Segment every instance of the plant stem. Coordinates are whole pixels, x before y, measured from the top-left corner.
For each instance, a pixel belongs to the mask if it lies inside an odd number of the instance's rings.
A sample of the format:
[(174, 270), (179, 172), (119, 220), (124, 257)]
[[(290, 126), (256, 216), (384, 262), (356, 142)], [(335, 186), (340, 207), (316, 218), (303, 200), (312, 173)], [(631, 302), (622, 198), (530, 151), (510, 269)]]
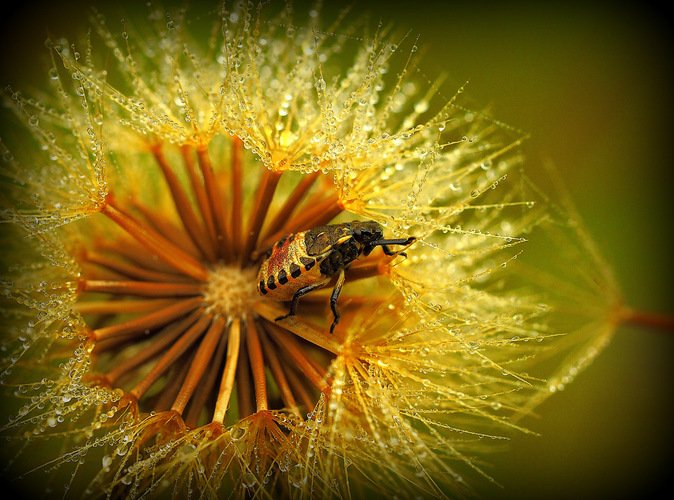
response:
[(672, 332), (674, 332), (674, 317), (670, 315), (656, 312), (630, 309), (631, 308), (626, 308), (618, 314), (622, 323), (638, 326), (645, 326), (654, 329)]

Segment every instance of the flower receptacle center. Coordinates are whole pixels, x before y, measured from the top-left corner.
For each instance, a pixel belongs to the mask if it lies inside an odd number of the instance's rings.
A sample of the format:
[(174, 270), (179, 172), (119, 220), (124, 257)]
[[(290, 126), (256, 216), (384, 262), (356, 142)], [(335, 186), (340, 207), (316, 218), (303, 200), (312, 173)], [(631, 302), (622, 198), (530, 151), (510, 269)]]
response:
[(226, 317), (241, 317), (251, 310), (253, 302), (260, 298), (256, 288), (257, 269), (251, 267), (245, 268), (223, 265), (215, 267), (210, 271), (206, 289), (203, 294), (207, 311)]

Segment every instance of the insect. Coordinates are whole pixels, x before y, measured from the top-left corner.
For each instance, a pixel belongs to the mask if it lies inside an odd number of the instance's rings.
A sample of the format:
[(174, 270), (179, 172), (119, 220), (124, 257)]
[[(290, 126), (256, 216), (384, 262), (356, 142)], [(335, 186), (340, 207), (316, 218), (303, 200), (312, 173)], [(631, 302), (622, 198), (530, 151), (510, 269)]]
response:
[(258, 274), (258, 291), (263, 295), (276, 301), (291, 301), (290, 310), (288, 314), (276, 318), (276, 321), (295, 315), (299, 299), (310, 292), (325, 287), (336, 274), (337, 279), (330, 298), (330, 306), (334, 316), (330, 330), (331, 334), (341, 318), (336, 306), (345, 278), (345, 271), (351, 263), (362, 255), (368, 256), (376, 246), (381, 246), (386, 255), (394, 255), (398, 252), (389, 249), (389, 245), (407, 245), (415, 241), (414, 237), (403, 239), (383, 239), (383, 227), (375, 221), (355, 221), (351, 222), (315, 227), (306, 231), (285, 236), (270, 248)]

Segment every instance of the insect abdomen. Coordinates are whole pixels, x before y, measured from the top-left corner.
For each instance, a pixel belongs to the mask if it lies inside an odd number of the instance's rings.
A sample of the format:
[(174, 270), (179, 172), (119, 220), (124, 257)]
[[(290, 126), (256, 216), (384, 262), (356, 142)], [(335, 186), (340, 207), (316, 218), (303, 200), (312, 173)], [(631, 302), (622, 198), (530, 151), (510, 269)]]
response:
[(295, 292), (306, 285), (323, 281), (328, 281), (327, 277), (321, 276), (317, 259), (307, 255), (304, 240), (304, 233), (299, 233), (280, 240), (272, 248), (269, 256), (262, 264), (258, 276), (258, 292), (274, 300), (281, 301), (291, 300)]

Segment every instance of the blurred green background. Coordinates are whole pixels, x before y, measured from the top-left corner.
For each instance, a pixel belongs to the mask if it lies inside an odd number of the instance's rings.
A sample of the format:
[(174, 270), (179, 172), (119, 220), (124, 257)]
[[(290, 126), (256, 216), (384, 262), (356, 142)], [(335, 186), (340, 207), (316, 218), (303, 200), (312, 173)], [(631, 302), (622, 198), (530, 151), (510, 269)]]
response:
[[(549, 158), (558, 167), (589, 228), (614, 269), (630, 306), (674, 314), (672, 258), (672, 131), (669, 124), (673, 113), (672, 16), (666, 3), (643, 2), (603, 3), (555, 2), (542, 5), (532, 2), (368, 2), (354, 4), (356, 13), (364, 12), (420, 35), (419, 46), (427, 48), (420, 70), (431, 80), (445, 71), (457, 88), (469, 79), (465, 94), (502, 121), (532, 134), (525, 147), (532, 167)], [(493, 465), (486, 468), (504, 488), (485, 483), (477, 486), (484, 498), (506, 499), (573, 498), (669, 498), (672, 494), (674, 378), (674, 332), (662, 333), (622, 326), (606, 351), (564, 391), (554, 396), (539, 409), (540, 418), (525, 422), (542, 437), (515, 436), (509, 449), (490, 457)], [(4, 6), (1, 16), (2, 62), (0, 84), (12, 83), (15, 88), (38, 81), (35, 71), (42, 71), (47, 25), (55, 36), (81, 34), (91, 1), (50, 4), (30, 2)], [(326, 19), (340, 8), (337, 2), (326, 2)], [(295, 2), (296, 10), (304, 9), (304, 2)]]

